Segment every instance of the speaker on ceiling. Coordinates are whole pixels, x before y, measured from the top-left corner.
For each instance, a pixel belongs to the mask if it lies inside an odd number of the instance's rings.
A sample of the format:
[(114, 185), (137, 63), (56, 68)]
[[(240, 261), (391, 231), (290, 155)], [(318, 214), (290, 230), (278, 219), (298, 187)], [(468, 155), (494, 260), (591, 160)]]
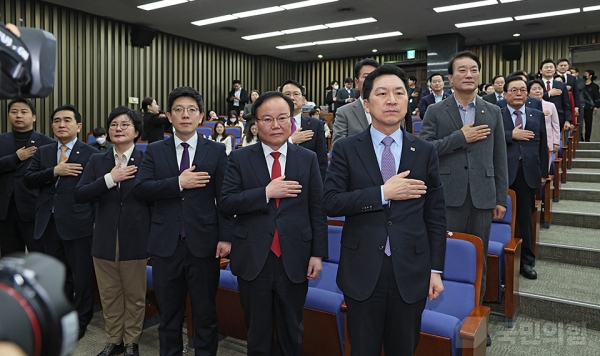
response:
[(514, 60), (518, 60), (520, 59), (522, 54), (522, 50), (521, 43), (516, 42), (518, 43), (507, 43), (502, 46), (502, 53), (503, 59), (509, 61)]
[(131, 42), (131, 46), (142, 47), (150, 46), (153, 40), (157, 33), (157, 31), (138, 25), (133, 25), (130, 34)]

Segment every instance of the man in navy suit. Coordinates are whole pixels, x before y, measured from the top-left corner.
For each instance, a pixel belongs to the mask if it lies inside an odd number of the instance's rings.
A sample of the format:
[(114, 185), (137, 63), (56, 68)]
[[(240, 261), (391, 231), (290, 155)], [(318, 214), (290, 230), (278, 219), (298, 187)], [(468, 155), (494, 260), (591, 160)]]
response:
[[(261, 144), (231, 153), (221, 197), (221, 210), (230, 215), (235, 215), (231, 254), (231, 272), (238, 277), (239, 290), (248, 328), (248, 355), (301, 355), (303, 334), (302, 316), (309, 280), (316, 279), (322, 268), (322, 258), (327, 257), (328, 252), (326, 215), (323, 210), (323, 190), (316, 154), (296, 145), (289, 144), (290, 118), (294, 108), (293, 100), (278, 92), (268, 92), (257, 99), (252, 108), (252, 116), (256, 119)], [(277, 345), (273, 343), (274, 316), (277, 322)]]
[(218, 334), (215, 299), (220, 275), (219, 258), (229, 254), (231, 243), (230, 219), (219, 212), (217, 200), (220, 195), (227, 163), (224, 145), (200, 137), (195, 130), (203, 116), (203, 104), (201, 95), (191, 87), (178, 87), (169, 94), (167, 116), (175, 130), (175, 135), (171, 138), (148, 145), (136, 178), (135, 195), (137, 199), (154, 203), (147, 251), (153, 259), (153, 280), (161, 315), (159, 329), (160, 355), (181, 355), (183, 347), (182, 326), (187, 291), (190, 291), (195, 331), (194, 345), (196, 355), (216, 355)]
[(429, 77), (429, 81), (431, 85), (432, 93), (424, 96), (420, 103), (419, 114), (422, 120), (428, 107), (428, 106), (441, 101), (445, 99), (451, 95), (451, 94), (443, 91), (444, 87), (444, 81), (442, 75), (438, 73), (434, 73)]
[(493, 104), (497, 104), (497, 101), (504, 100), (503, 94), (504, 90), (505, 78), (501, 75), (495, 75), (492, 80), (492, 84), (494, 89), (494, 93), (488, 94), (482, 96), (482, 99)]
[(395, 65), (383, 65), (369, 74), (364, 83), (363, 89), (365, 108), (372, 118), (372, 125), (364, 132), (339, 140), (333, 148), (332, 157), (325, 184), (325, 212), (330, 216), (347, 216), (342, 233), (340, 261), (337, 282), (344, 295), (347, 306), (348, 328), (353, 355), (371, 356), (380, 355), (383, 346), (386, 355), (412, 355), (418, 343), (422, 313), (427, 298), (436, 299), (443, 290), (440, 274), (444, 267), (446, 236), (446, 214), (443, 189), (439, 174), (437, 153), (433, 145), (404, 131), (400, 124), (408, 109), (408, 83), (405, 73)]
[(335, 100), (336, 110), (345, 105), (356, 101), (360, 97), (360, 93), (358, 89), (353, 88), (353, 81), (351, 77), (346, 77), (344, 81), (344, 87), (337, 91), (336, 102)]
[(563, 126), (566, 130), (570, 130), (572, 119), (570, 102), (568, 94), (568, 90), (565, 83), (552, 79), (555, 73), (555, 65), (552, 59), (545, 59), (540, 65), (540, 73), (542, 77), (541, 79), (544, 84), (544, 100), (552, 102), (555, 104), (559, 117), (559, 123), (562, 130)]
[(15, 99), (8, 104), (8, 116), (12, 127), (12, 131), (0, 135), (0, 230), (2, 234), (0, 241), (0, 254), (5, 255), (18, 252), (25, 252), (25, 245), (28, 251), (44, 252), (43, 244), (33, 239), (34, 233), (34, 223), (38, 191), (25, 188), (23, 178), (33, 155), (40, 146), (55, 142), (49, 137), (37, 132), (33, 128), (36, 117), (36, 110), (32, 102), (27, 99)]
[[(543, 112), (543, 109), (541, 101), (533, 97), (527, 96), (526, 98), (525, 105), (526, 107), (538, 110)], [(508, 77), (517, 76), (521, 77), (524, 81), (528, 82), (528, 74), (524, 71), (520, 70), (510, 74)], [(502, 98), (502, 99), (496, 101), (496, 105), (502, 108), (507, 106), (506, 99)], [(502, 90), (504, 92), (504, 85), (503, 83)], [(504, 79), (503, 82), (504, 83)]]
[(566, 84), (567, 90), (571, 92), (573, 96), (575, 105), (575, 114), (579, 117), (580, 104), (581, 106), (579, 88), (577, 81), (577, 77), (571, 74), (570, 70), (570, 61), (566, 58), (560, 58), (556, 63), (556, 74), (558, 74), (562, 77), (565, 84)]
[(302, 115), (302, 107), (305, 102), (305, 95), (301, 84), (292, 80), (288, 80), (281, 86), (280, 90), (283, 94), (291, 99), (294, 105), (291, 127), (291, 135), (288, 140), (290, 143), (299, 145), (316, 153), (322, 179), (324, 180), (328, 164), (327, 149), (327, 142), (325, 136), (324, 123), (318, 119)]
[(93, 208), (92, 203), (76, 204), (74, 197), (75, 189), (80, 179), (84, 167), (92, 154), (100, 152), (96, 149), (78, 140), (77, 135), (81, 129), (81, 115), (73, 105), (63, 105), (52, 112), (52, 128), (59, 143), (42, 146), (34, 154), (23, 181), (28, 189), (39, 189), (35, 222), (34, 238), (44, 243), (46, 253), (60, 260), (66, 265), (67, 277), (65, 285), (65, 293), (79, 314), (79, 338), (83, 337), (87, 327), (93, 316), (93, 292), (94, 272), (91, 252), (93, 228)]
[(516, 213), (519, 236), (522, 240), (521, 259), (521, 274), (528, 279), (537, 279), (537, 274), (534, 268), (535, 261), (532, 226), (532, 217), (535, 201), (535, 193), (548, 176), (548, 164), (547, 141), (545, 119), (543, 112), (527, 108), (524, 103), (527, 95), (527, 83), (519, 77), (509, 77), (505, 85), (505, 94), (508, 106), (501, 109), (507, 146), (507, 152), (509, 187), (515, 191), (517, 199), (517, 208)]

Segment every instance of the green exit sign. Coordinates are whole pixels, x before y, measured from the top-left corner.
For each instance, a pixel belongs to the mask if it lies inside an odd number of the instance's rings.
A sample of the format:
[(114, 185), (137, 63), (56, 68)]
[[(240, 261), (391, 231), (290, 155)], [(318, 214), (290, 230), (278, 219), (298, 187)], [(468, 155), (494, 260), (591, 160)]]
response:
[(416, 50), (408, 50), (407, 53), (407, 59), (415, 59), (416, 57)]

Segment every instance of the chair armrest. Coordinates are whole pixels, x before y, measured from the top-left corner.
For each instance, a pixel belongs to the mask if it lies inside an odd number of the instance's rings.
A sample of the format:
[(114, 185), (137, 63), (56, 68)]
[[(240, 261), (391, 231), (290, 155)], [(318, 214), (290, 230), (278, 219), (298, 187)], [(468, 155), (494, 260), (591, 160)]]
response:
[(229, 263), (230, 261), (230, 259), (226, 258), (221, 258), (220, 261), (220, 269), (225, 269)]
[(347, 307), (345, 302), (343, 302), (340, 308), (341, 311), (345, 313), (347, 311)]
[(485, 342), (487, 335), (487, 328), (488, 320), (490, 313), (490, 307), (484, 306), (476, 306), (466, 318), (460, 331), (460, 338), (463, 340), (468, 340), (472, 341), (476, 346), (481, 342)]
[(515, 254), (516, 251), (519, 245), (521, 245), (522, 241), (520, 238), (512, 238), (512, 239), (508, 241), (509, 242), (505, 245), (504, 252), (507, 254)]

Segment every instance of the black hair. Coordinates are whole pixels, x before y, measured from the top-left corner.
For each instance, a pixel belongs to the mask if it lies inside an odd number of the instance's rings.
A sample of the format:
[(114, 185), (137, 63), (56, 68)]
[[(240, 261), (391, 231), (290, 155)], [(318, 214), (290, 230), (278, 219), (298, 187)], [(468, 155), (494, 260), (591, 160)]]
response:
[(344, 83), (353, 83), (353, 79), (351, 77), (347, 77), (344, 79)]
[(520, 76), (508, 76), (510, 77), (506, 78), (505, 83), (503, 88), (504, 92), (507, 92), (508, 87), (509, 83), (516, 81), (522, 81), (527, 86), (528, 83)]
[(563, 58), (565, 57), (558, 59), (556, 62), (556, 64), (558, 64), (562, 62), (568, 62), (566, 63), (570, 65), (570, 62), (568, 58)]
[(409, 76), (409, 78), (408, 79), (412, 81), (417, 82), (417, 78), (414, 76)]
[(543, 84), (542, 80), (538, 79), (533, 79), (535, 80), (530, 80), (527, 84), (527, 88), (529, 93), (533, 84), (538, 84), (543, 88), (544, 88), (544, 84)]
[(247, 143), (251, 143), (254, 137), (254, 136), (251, 131), (252, 126), (256, 126), (256, 121), (254, 120), (247, 125), (247, 132), (245, 136), (245, 139)]
[(573, 70), (578, 73), (579, 73), (579, 71), (577, 67), (573, 66), (572, 65), (569, 69), (569, 70)]
[(153, 103), (154, 99), (151, 97), (148, 96), (144, 98), (141, 104), (141, 108), (142, 112), (148, 112), (148, 106), (149, 106)]
[(584, 73), (587, 72), (589, 73), (587, 74), (591, 74), (589, 75), (592, 77), (587, 79), (591, 79), (591, 81), (595, 81), (597, 78), (596, 74), (595, 76), (595, 71), (591, 69), (587, 69), (589, 70), (585, 70)]
[(9, 113), (11, 109), (13, 104), (19, 103), (23, 103), (29, 106), (30, 109), (32, 113), (32, 115), (36, 115), (36, 109), (33, 103), (29, 100), (25, 98), (16, 98), (9, 102), (8, 107), (8, 111)]
[(198, 106), (200, 114), (203, 112), (203, 99), (201, 94), (195, 89), (188, 86), (184, 86), (173, 89), (168, 97), (168, 103), (167, 112), (171, 112), (172, 106), (175, 100), (181, 97), (189, 97), (195, 100)]
[(504, 76), (502, 75), (497, 75), (493, 77), (491, 83), (494, 84), (496, 80), (496, 79), (500, 78), (504, 78)]
[[(128, 116), (134, 126), (134, 130), (138, 132), (138, 135), (134, 138), (134, 142), (137, 142), (143, 131), (143, 121), (141, 116), (139, 112), (134, 111), (129, 108), (125, 106), (119, 106), (111, 111), (106, 121), (106, 127), (110, 127), (110, 125), (115, 118), (124, 114)], [(110, 134), (109, 137), (110, 140)]]
[(362, 67), (367, 66), (372, 66), (376, 68), (380, 67), (382, 65), (381, 64), (372, 58), (365, 58), (357, 63), (354, 69), (354, 74), (355, 78), (359, 78)]
[(544, 65), (545, 64), (550, 63), (554, 65), (556, 67), (555, 63), (552, 59), (548, 58), (544, 60), (543, 60), (540, 65), (539, 67), (540, 71)]
[(479, 70), (481, 70), (481, 63), (479, 58), (475, 53), (468, 51), (463, 51), (455, 54), (450, 58), (448, 65), (448, 73), (449, 75), (453, 75), (453, 69), (454, 71), (453, 65), (456, 60), (462, 58), (469, 58), (473, 60), (477, 63), (478, 69)]
[(554, 81), (555, 80), (558, 79), (563, 82), (564, 82), (564, 77), (561, 75), (557, 73), (556, 72), (553, 76)]
[(81, 123), (82, 119), (80, 114), (77, 110), (75, 106), (71, 104), (67, 104), (59, 107), (54, 110), (51, 115), (52, 120), (53, 120), (56, 113), (60, 111), (72, 111), (76, 120), (77, 123)]
[(330, 86), (332, 86), (336, 83), (340, 84), (339, 83), (338, 80), (333, 80), (330, 82)]
[(220, 142), (223, 142), (228, 136), (225, 129), (225, 125), (223, 122), (219, 121), (214, 125), (213, 129), (213, 133), (211, 135), (212, 140), (216, 142), (217, 138), (219, 135), (216, 130), (216, 129), (218, 125), (222, 125), (224, 130), (222, 134), (221, 133), (221, 138)]
[(517, 70), (509, 75), (509, 77), (516, 76), (521, 76), (527, 78), (529, 78), (529, 75), (523, 70)]
[(441, 80), (444, 81), (444, 79), (442, 75), (443, 74), (438, 73), (434, 73), (429, 76), (428, 81), (431, 81), (434, 76), (439, 76), (443, 79)]
[(257, 109), (266, 101), (270, 99), (276, 98), (280, 98), (284, 99), (289, 106), (290, 110), (290, 116), (292, 116), (294, 109), (294, 105), (293, 101), (282, 93), (278, 91), (270, 91), (261, 95), (253, 104), (251, 108), (251, 116), (256, 120), (260, 119), (257, 116)]
[(317, 110), (314, 106), (309, 112), (309, 116), (311, 116), (311, 117), (315, 114), (319, 112)]
[(236, 79), (232, 81), (232, 85), (239, 84), (241, 85), (241, 81), (237, 79)]
[(94, 129), (93, 132), (92, 131), (94, 137), (96, 137), (96, 138), (107, 134), (107, 132), (105, 128), (103, 127), (98, 127)]
[(373, 88), (373, 84), (374, 80), (380, 76), (385, 75), (395, 75), (401, 79), (404, 85), (408, 90), (408, 80), (405, 73), (402, 69), (395, 65), (386, 64), (377, 68), (367, 76), (363, 84), (363, 94), (365, 99), (368, 99), (371, 92)]
[(306, 94), (305, 91), (303, 87), (299, 82), (292, 80), (287, 80), (281, 85), (279, 91), (282, 92), (284, 87), (289, 84), (293, 85), (299, 88), (303, 96), (307, 95)]

